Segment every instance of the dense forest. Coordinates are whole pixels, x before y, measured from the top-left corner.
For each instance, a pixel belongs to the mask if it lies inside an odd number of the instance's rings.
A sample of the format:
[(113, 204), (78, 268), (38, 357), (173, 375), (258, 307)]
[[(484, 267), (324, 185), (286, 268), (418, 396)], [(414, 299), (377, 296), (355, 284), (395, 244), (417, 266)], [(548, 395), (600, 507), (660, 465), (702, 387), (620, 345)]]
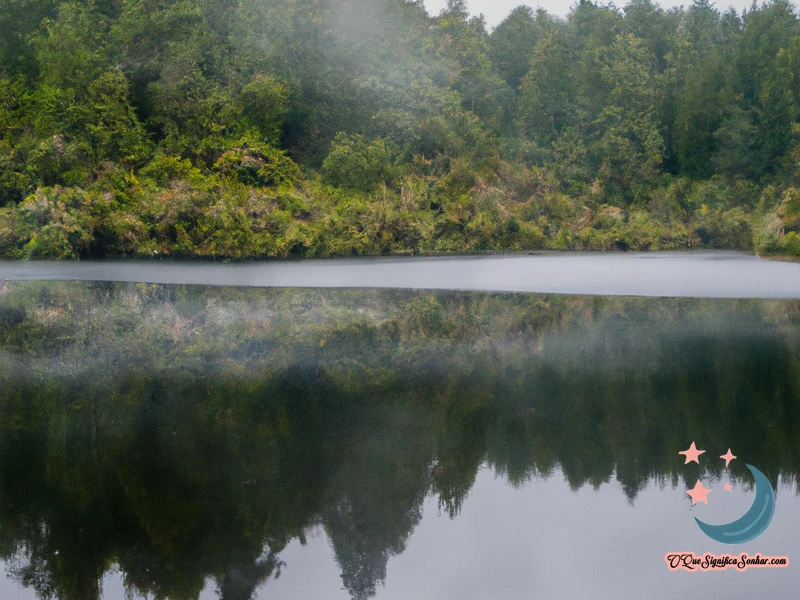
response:
[[(70, 282), (9, 282), (0, 293), (0, 556), (10, 577), (43, 599), (98, 600), (103, 573), (118, 568), (131, 597), (196, 599), (210, 579), (223, 600), (250, 600), (264, 583), (299, 565), (283, 563), (285, 546), (324, 528), (341, 574), (341, 584), (354, 600), (371, 598), (387, 577), (387, 562), (404, 551), (422, 517), (425, 498), (433, 498), (443, 514), (455, 518), (465, 505), (482, 465), (515, 486), (534, 478), (563, 478), (573, 490), (611, 486), (620, 503), (639, 503), (642, 491), (658, 486), (689, 489), (699, 477), (716, 482), (725, 473), (721, 460), (686, 466), (679, 452), (692, 438), (717, 457), (736, 439), (736, 454), (759, 466), (779, 489), (779, 504), (800, 490), (800, 302), (515, 295), (451, 292), (255, 289)], [(733, 462), (729, 476), (740, 487), (751, 481), (743, 460)], [(688, 528), (691, 501), (681, 493)], [(549, 557), (546, 544), (532, 562)]]
[(742, 12), (720, 10), (707, 0), (667, 11), (649, 0), (634, 0), (622, 8), (580, 0), (564, 19), (520, 6), (491, 32), (481, 17), (471, 17), (465, 0), (450, 0), (440, 15), (428, 15), (421, 0), (6, 0), (0, 4), (0, 256), (39, 258), (122, 256), (270, 257), (432, 253), (546, 248), (608, 250), (703, 247), (753, 249), (762, 254), (800, 255), (800, 21), (792, 3), (772, 0)]

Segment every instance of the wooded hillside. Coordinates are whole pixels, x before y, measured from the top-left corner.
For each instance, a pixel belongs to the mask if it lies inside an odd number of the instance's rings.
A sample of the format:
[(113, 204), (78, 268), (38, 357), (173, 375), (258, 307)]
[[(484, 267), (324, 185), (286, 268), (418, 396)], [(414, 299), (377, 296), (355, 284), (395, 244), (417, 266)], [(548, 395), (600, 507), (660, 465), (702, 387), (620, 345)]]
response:
[(428, 16), (420, 0), (6, 0), (0, 4), (0, 255), (31, 258), (173, 254), (189, 256), (264, 257), (446, 252), (547, 248), (605, 249), (736, 248), (800, 256), (800, 24), (793, 4), (776, 0), (737, 14), (698, 0), (687, 8), (665, 10), (648, 0), (635, 0), (622, 8), (579, 2), (564, 20), (520, 6), (492, 31), (468, 13), (465, 0), (452, 0), (441, 15)]

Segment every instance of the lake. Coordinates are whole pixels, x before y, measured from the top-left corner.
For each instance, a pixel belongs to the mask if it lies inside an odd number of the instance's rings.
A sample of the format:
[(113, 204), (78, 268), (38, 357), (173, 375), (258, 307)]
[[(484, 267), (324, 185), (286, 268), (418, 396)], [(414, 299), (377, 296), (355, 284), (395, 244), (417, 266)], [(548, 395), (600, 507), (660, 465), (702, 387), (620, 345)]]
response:
[(707, 251), (644, 253), (549, 253), (505, 255), (400, 258), (396, 257), (260, 262), (184, 262), (168, 260), (133, 261), (29, 262), (0, 261), (0, 279), (27, 280), (73, 280), (262, 287), (341, 288), (396, 288), (544, 293), (676, 297), (762, 298), (800, 298), (800, 263), (769, 261), (739, 252)]
[[(787, 568), (713, 572), (669, 571), (664, 555), (675, 552), (785, 556), (800, 562), (800, 487), (800, 307), (795, 264), (766, 262), (739, 254), (491, 257), (472, 259), (425, 259), (415, 280), (405, 259), (260, 265), (66, 264), (58, 273), (49, 265), (0, 262), (0, 428), (0, 598), (67, 598), (384, 599), (674, 598), (690, 592), (715, 597), (793, 598), (800, 580), (794, 563)], [(757, 539), (734, 546), (712, 540), (694, 522), (727, 523), (746, 513), (757, 495), (747, 463), (763, 472), (776, 499), (773, 521)], [(682, 290), (694, 298), (668, 297), (652, 273), (695, 274)], [(710, 490), (705, 505), (686, 494), (699, 479)], [(687, 465), (682, 454), (693, 442), (706, 453)], [(608, 283), (596, 288), (598, 270), (607, 274)], [(728, 447), (738, 457), (725, 467)]]

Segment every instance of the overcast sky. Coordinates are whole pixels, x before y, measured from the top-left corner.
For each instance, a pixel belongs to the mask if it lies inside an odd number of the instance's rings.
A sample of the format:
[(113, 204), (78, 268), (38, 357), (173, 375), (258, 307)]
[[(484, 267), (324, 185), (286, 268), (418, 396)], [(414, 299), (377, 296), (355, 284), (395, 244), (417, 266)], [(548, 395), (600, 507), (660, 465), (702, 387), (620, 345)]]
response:
[[(526, 4), (534, 8), (540, 6), (552, 14), (564, 16), (576, 0), (537, 0), (533, 1), (513, 0), (468, 0), (471, 12), (475, 14), (484, 13), (489, 26), (495, 26), (505, 18), (513, 8), (522, 4)], [(752, 0), (718, 0), (715, 5), (722, 11), (732, 5), (739, 11), (752, 5)], [(424, 0), (429, 13), (435, 15), (446, 6), (446, 0)], [(658, 3), (665, 8), (691, 4), (692, 0), (662, 0)], [(614, 3), (618, 6), (624, 6), (628, 0), (619, 0)]]

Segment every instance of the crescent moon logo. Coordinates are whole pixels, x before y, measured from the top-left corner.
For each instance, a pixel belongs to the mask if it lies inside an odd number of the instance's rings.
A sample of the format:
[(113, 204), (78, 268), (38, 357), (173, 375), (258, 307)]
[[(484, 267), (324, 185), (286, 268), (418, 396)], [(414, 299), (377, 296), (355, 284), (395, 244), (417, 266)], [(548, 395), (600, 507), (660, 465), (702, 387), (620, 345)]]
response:
[(751, 471), (755, 479), (756, 489), (756, 496), (749, 510), (740, 518), (730, 523), (722, 525), (711, 525), (695, 518), (698, 525), (703, 532), (714, 540), (727, 544), (740, 544), (748, 542), (761, 535), (768, 527), (773, 517), (775, 508), (775, 496), (771, 485), (764, 474), (754, 466), (747, 464), (747, 468)]

